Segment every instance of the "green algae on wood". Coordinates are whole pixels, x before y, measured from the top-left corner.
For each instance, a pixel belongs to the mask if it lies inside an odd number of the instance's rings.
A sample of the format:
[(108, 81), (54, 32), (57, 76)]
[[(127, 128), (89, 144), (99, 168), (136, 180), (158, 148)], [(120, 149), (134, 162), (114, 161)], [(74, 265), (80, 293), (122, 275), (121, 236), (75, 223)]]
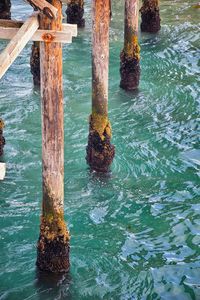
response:
[(103, 140), (105, 139), (105, 133), (110, 139), (112, 136), (112, 134), (111, 125), (107, 115), (101, 115), (97, 113), (93, 112), (91, 116), (90, 117), (90, 122), (93, 130), (98, 133), (98, 134), (102, 141)]

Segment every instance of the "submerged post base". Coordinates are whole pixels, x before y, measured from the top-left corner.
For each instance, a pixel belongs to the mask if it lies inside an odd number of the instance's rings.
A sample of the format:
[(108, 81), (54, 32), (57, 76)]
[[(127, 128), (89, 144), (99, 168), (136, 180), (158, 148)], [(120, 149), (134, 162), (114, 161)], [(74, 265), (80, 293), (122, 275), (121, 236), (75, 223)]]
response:
[(45, 217), (41, 217), (40, 235), (37, 246), (37, 259), (36, 263), (37, 267), (41, 270), (55, 273), (68, 272), (70, 267), (69, 258), (69, 252), (70, 248), (69, 243), (69, 234), (66, 227), (63, 217), (58, 216), (54, 217), (51, 213)]
[(120, 63), (120, 70), (121, 78), (120, 87), (128, 91), (132, 91), (138, 88), (139, 84), (140, 76), (140, 60), (135, 57), (130, 57), (126, 55), (124, 51), (122, 51), (120, 57), (121, 62)]
[(90, 118), (90, 124), (88, 140), (88, 145), (86, 149), (87, 157), (86, 155), (86, 160), (91, 169), (98, 172), (104, 172), (104, 173), (108, 172), (110, 166), (113, 160), (115, 153), (115, 149), (114, 145), (112, 145), (110, 141), (111, 137), (111, 132), (109, 120), (106, 125), (104, 130), (100, 136), (99, 132), (96, 129), (93, 120), (92, 115)]
[(66, 11), (67, 17), (67, 23), (72, 24), (78, 24), (76, 25), (80, 28), (85, 27), (85, 19), (83, 18), (84, 12), (84, 8), (77, 4), (71, 3), (70, 5), (69, 3)]
[(142, 32), (157, 33), (160, 29), (161, 28), (160, 21), (161, 23), (159, 8), (153, 8), (149, 7), (149, 8), (142, 7), (140, 11), (141, 13), (141, 20), (142, 18), (141, 26), (141, 30)]
[(45, 237), (44, 236), (40, 236), (38, 243), (37, 261), (36, 264), (39, 269), (45, 271), (47, 271), (55, 273), (68, 272), (69, 270), (70, 265), (69, 260), (69, 252), (70, 248), (69, 246), (69, 242), (64, 241), (63, 237), (57, 237), (57, 238), (53, 240), (49, 240)]
[(32, 46), (32, 51), (30, 60), (31, 72), (33, 76), (33, 81), (35, 86), (40, 86), (40, 55), (39, 42), (34, 42)]

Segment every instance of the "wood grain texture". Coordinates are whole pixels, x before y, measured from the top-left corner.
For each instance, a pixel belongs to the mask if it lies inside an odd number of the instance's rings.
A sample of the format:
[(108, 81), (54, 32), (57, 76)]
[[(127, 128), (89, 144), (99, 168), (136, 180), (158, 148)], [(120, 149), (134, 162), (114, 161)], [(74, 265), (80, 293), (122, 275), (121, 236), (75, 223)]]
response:
[(110, 13), (110, 4), (109, 0), (93, 0), (92, 3), (92, 112), (104, 115), (108, 115), (108, 88), (109, 54), (109, 35)]
[[(64, 219), (64, 126), (63, 99), (62, 64), (62, 43), (56, 43), (40, 42), (40, 49), (41, 95), (42, 117), (42, 169), (43, 191), (42, 212), (40, 230), (40, 234), (37, 246), (37, 258), (36, 265), (42, 270), (58, 273), (68, 271), (70, 266), (69, 259), (69, 234)], [(51, 4), (55, 6), (58, 10), (58, 18), (55, 20), (51, 20), (41, 14), (40, 23), (40, 29), (62, 31), (62, 3), (58, 0), (51, 0)]]
[[(39, 41), (54, 42), (67, 43), (71, 43), (72, 41), (72, 37), (71, 32), (70, 30), (66, 31), (62, 31), (46, 30), (37, 30), (34, 34), (30, 39), (30, 40), (35, 41)], [(17, 28), (1, 28), (0, 26), (0, 39), (4, 39), (9, 40), (11, 39), (17, 34), (18, 30)]]
[[(0, 28), (20, 28), (24, 23), (23, 21), (9, 20), (1, 20), (0, 18)], [(70, 32), (73, 37), (76, 37), (77, 35), (77, 25), (73, 24), (69, 24), (63, 23), (62, 26), (62, 32), (68, 32), (68, 33)]]
[[(51, 43), (41, 42), (40, 45), (41, 90), (42, 108), (42, 150), (43, 168), (42, 172), (43, 182), (43, 215), (50, 213), (56, 214), (63, 210), (64, 188), (63, 184), (64, 178), (64, 139), (63, 116), (63, 92), (62, 69), (62, 45), (59, 43)], [(40, 15), (40, 28), (44, 30), (51, 30), (62, 31), (62, 21), (61, 2), (58, 0), (52, 0), (51, 4), (57, 8), (58, 12), (58, 18), (55, 20), (49, 20), (45, 15)]]
[(133, 53), (135, 45), (134, 44), (134, 36), (138, 36), (138, 32), (139, 6), (139, 0), (125, 0), (125, 4), (124, 25), (124, 48), (125, 52), (128, 52)]

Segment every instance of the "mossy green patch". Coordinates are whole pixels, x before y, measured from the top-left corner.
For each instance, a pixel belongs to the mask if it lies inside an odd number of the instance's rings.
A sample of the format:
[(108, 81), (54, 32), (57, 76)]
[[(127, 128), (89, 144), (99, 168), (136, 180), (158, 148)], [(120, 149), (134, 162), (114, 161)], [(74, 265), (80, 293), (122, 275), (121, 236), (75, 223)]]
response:
[(112, 134), (111, 125), (107, 116), (98, 114), (98, 113), (93, 112), (91, 116), (90, 117), (90, 121), (92, 129), (98, 133), (102, 141), (103, 140), (105, 139), (105, 134), (107, 134), (107, 136), (111, 138)]

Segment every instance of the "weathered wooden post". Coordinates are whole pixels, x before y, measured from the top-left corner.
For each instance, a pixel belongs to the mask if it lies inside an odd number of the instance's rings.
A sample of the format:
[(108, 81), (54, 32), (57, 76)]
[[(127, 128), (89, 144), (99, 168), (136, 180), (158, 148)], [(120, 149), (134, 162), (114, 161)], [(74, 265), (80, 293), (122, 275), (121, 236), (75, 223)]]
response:
[(146, 32), (155, 33), (159, 31), (161, 27), (160, 24), (161, 18), (160, 20), (159, 4), (159, 0), (143, 0), (143, 4), (140, 10), (141, 14), (141, 20), (142, 18), (141, 27), (141, 31)]
[(67, 6), (66, 15), (67, 13), (67, 23), (73, 24), (77, 24), (80, 28), (85, 26), (85, 19), (83, 18), (84, 12), (84, 0), (69, 0)]
[(125, 0), (125, 14), (124, 37), (124, 47), (120, 55), (120, 61), (121, 59), (120, 68), (120, 72), (121, 78), (120, 87), (124, 89), (129, 91), (137, 89), (139, 85), (140, 73), (140, 49), (138, 41), (138, 30), (139, 0)]
[(92, 3), (92, 113), (90, 116), (90, 124), (86, 159), (91, 169), (100, 172), (107, 172), (112, 162), (115, 153), (114, 146), (110, 142), (112, 134), (111, 133), (111, 126), (108, 117), (108, 77), (109, 55), (109, 35), (110, 13), (110, 0), (93, 0)]
[(0, 156), (4, 155), (3, 154), (3, 149), (5, 144), (5, 140), (3, 136), (3, 132), (4, 124), (3, 120), (0, 118)]
[(0, 3), (0, 19), (11, 19), (11, 4), (10, 0), (1, 0)]
[[(43, 164), (42, 168), (43, 188), (42, 217), (41, 217), (40, 236), (38, 242), (37, 265), (39, 269), (54, 272), (64, 272), (69, 270), (69, 236), (64, 219), (64, 143), (63, 114), (63, 100), (62, 77), (62, 45), (59, 43), (54, 43), (50, 40), (45, 42), (40, 43), (41, 86), (42, 116), (42, 160)], [(51, 20), (42, 14), (40, 17), (40, 28), (45, 29), (62, 30), (62, 3), (58, 0), (51, 0), (50, 3), (58, 9), (58, 16), (56, 20)]]

